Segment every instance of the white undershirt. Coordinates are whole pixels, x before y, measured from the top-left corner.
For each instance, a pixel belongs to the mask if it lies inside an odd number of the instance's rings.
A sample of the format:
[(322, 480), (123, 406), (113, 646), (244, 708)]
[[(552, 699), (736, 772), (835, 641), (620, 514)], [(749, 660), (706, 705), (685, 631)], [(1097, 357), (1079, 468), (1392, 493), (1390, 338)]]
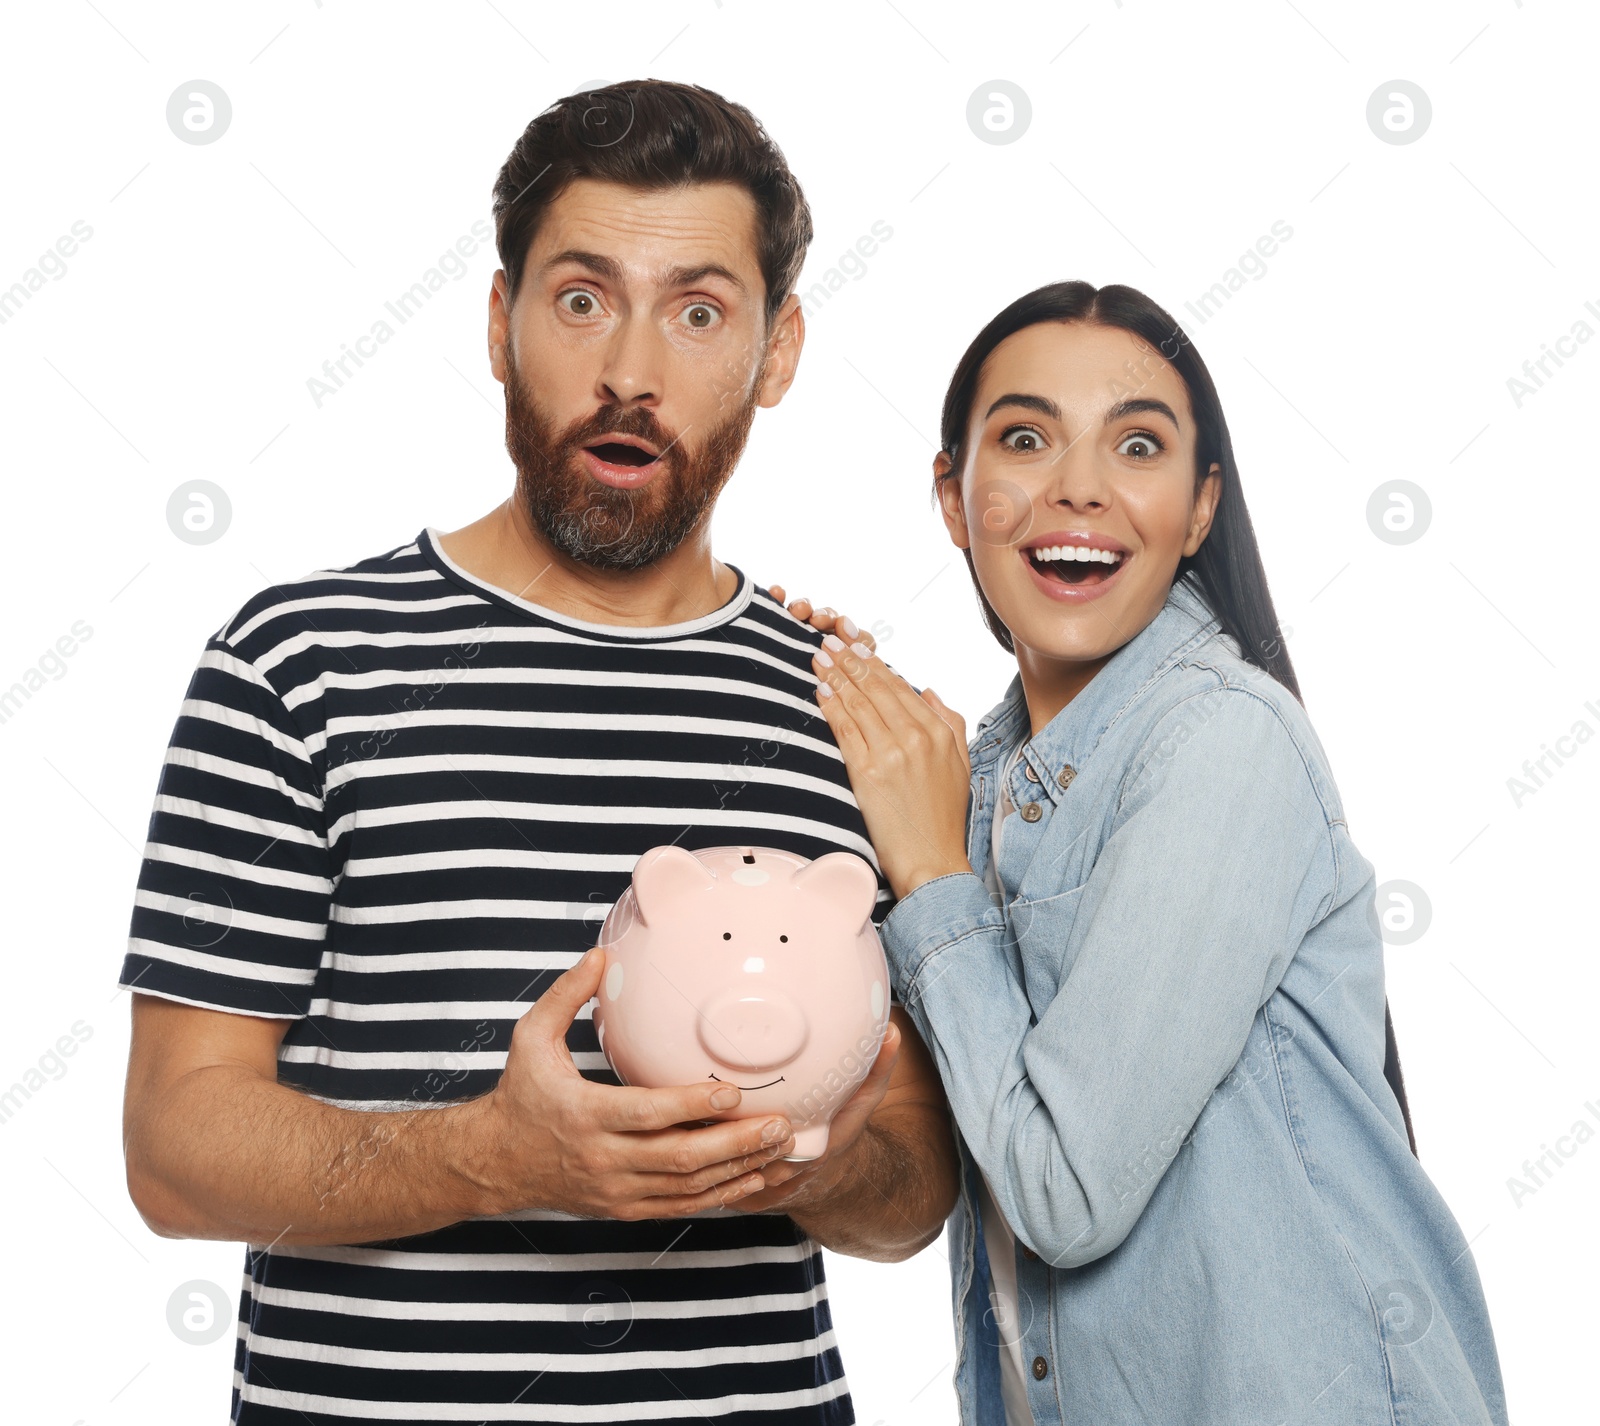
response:
[[(990, 1303), (1000, 1340), (999, 1365), (1002, 1398), (1007, 1426), (1035, 1426), (1027, 1396), (1016, 1268), (1016, 1240), (996, 1202), (986, 1177), (980, 1172), (979, 1212), (989, 1261), (991, 1282)], [(1009, 776), (1021, 751), (1021, 743), (1001, 768), (992, 830), (991, 852), (984, 876), (992, 894), (1004, 895), (997, 870), (1004, 819), (1015, 810), (1007, 791)]]

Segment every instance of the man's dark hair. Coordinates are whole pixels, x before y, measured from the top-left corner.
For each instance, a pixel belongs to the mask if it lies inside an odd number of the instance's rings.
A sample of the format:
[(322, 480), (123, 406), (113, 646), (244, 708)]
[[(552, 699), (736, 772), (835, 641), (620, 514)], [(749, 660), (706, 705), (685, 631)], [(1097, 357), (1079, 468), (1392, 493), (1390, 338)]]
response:
[(756, 203), (759, 261), (766, 289), (766, 320), (769, 325), (796, 283), (813, 231), (809, 207), (780, 150), (748, 109), (702, 87), (659, 80), (642, 80), (616, 84), (563, 98), (532, 120), (519, 138), (497, 176), (492, 196), (497, 248), (512, 302), (518, 292), (528, 252), (546, 208), (575, 180), (587, 178), (658, 190), (690, 183), (730, 182), (744, 188)]

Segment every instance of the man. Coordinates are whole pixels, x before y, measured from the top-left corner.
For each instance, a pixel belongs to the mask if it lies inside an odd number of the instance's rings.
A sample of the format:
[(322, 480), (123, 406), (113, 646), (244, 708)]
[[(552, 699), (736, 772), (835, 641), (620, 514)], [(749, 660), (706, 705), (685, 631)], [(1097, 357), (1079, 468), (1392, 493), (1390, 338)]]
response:
[(586, 1012), (604, 957), (584, 954), (640, 854), (653, 845), (771, 844), (811, 857), (841, 849), (872, 855), (841, 761), (812, 698), (815, 633), (710, 552), (709, 516), (759, 407), (776, 405), (793, 379), (805, 333), (794, 287), (812, 228), (803, 194), (752, 115), (705, 90), (651, 81), (569, 98), (535, 120), (517, 143), (494, 188), (499, 259), (489, 306), (489, 361), (504, 386), (516, 493), (482, 521), (256, 597), (207, 645), (179, 718), (160, 784), (121, 983), (136, 991), (124, 1129), (131, 1195), (158, 1234), (248, 1241), (233, 1421), (647, 1421), (679, 1416), (815, 1423), (854, 1420), (830, 1320), (819, 1245), (892, 1262), (933, 1241), (956, 1193), (948, 1115), (929, 1056), (899, 1009), (872, 1074), (836, 1120), (827, 1157), (805, 1166), (781, 1161), (794, 1142), (781, 1115), (699, 1124), (739, 1095), (718, 1081), (662, 1090), (621, 1087), (605, 1068)]

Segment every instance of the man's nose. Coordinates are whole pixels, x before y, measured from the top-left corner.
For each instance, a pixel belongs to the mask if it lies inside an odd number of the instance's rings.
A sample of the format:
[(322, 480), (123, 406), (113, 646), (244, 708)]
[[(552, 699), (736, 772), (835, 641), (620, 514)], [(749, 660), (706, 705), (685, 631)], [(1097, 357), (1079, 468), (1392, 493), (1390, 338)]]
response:
[(662, 389), (662, 337), (649, 317), (629, 314), (620, 321), (605, 349), (602, 366), (597, 379), (597, 394), (602, 403), (622, 405), (638, 404), (653, 405), (659, 402)]
[(781, 991), (770, 989), (760, 991), (738, 990), (727, 992), (703, 1005), (698, 1016), (698, 1036), (703, 1049), (721, 1065), (738, 1071), (765, 1071), (789, 1062), (803, 1049), (808, 1037), (807, 1020), (799, 1005)]

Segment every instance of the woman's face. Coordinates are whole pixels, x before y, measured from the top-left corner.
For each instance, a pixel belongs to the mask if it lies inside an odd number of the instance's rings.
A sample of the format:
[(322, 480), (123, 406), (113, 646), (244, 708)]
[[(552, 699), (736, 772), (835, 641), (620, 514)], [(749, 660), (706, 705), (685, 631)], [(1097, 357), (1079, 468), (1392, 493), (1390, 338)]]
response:
[[(1078, 664), (1101, 661), (1143, 629), (1162, 608), (1181, 557), (1196, 553), (1209, 528), (1221, 486), (1216, 463), (1196, 489), (1194, 422), (1184, 382), (1158, 351), (1125, 330), (1087, 323), (1045, 322), (1015, 333), (993, 349), (981, 373), (969, 420), (959, 480), (943, 480), (939, 488), (947, 526), (956, 545), (971, 550), (978, 582), (1017, 645), (1018, 657)], [(942, 452), (935, 460), (936, 474), (952, 468)]]

